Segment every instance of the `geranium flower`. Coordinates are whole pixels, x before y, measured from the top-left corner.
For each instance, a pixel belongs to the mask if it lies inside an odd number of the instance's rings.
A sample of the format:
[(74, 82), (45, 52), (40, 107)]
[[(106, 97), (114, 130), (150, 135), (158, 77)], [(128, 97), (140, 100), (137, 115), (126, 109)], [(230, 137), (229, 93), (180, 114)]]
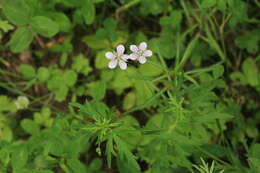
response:
[(114, 52), (106, 52), (105, 56), (107, 56), (105, 57), (111, 61), (109, 62), (108, 66), (110, 69), (114, 69), (117, 65), (118, 63), (119, 65), (119, 67), (123, 70), (125, 70), (127, 67), (127, 62), (126, 64), (128, 57), (129, 59), (129, 55), (124, 54), (125, 48), (123, 45), (118, 45), (116, 49), (118, 51)]
[(146, 57), (149, 57), (153, 55), (152, 51), (151, 50), (147, 50), (147, 43), (145, 42), (141, 42), (143, 43), (140, 43), (138, 47), (135, 45), (131, 45), (130, 48), (130, 50), (134, 53), (130, 54), (130, 57), (128, 57), (132, 60), (136, 60), (136, 59), (142, 64), (143, 64), (147, 61)]

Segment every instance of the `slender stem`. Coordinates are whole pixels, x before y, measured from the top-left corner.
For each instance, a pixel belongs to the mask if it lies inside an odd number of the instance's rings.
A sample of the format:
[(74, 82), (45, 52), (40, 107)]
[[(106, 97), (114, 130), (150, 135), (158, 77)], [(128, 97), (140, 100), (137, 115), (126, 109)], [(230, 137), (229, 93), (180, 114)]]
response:
[(119, 20), (119, 14), (123, 11), (124, 11), (133, 6), (141, 2), (141, 0), (132, 0), (132, 1), (117, 9), (115, 15), (117, 20), (118, 18)]
[(188, 9), (184, 0), (182, 0), (180, 1), (182, 8), (183, 8), (188, 22), (189, 26), (192, 26), (192, 21), (190, 16), (189, 13)]
[(196, 44), (199, 37), (199, 34), (197, 34), (194, 39), (190, 42), (186, 50), (185, 51), (182, 59), (178, 65), (175, 69), (175, 73), (177, 74), (183, 67), (187, 61), (191, 54)]
[(220, 159), (211, 153), (205, 150), (200, 147), (196, 147), (197, 149), (207, 155), (220, 163), (221, 163), (225, 165), (229, 165), (230, 164)]
[(168, 88), (166, 87), (164, 88), (159, 92), (155, 95), (153, 96), (147, 101), (145, 103), (135, 107), (125, 112), (124, 111), (124, 115), (126, 115), (135, 111), (140, 110), (146, 107), (149, 103), (153, 101), (158, 97), (162, 95)]

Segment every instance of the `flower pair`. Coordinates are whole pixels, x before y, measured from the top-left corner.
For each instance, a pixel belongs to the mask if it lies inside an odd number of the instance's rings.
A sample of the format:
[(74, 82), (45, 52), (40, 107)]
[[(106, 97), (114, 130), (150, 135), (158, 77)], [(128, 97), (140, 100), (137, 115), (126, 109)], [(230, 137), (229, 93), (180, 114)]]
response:
[(125, 47), (122, 45), (118, 45), (116, 49), (116, 52), (106, 52), (105, 57), (110, 60), (108, 66), (110, 69), (114, 69), (117, 65), (123, 70), (125, 70), (127, 67), (127, 62), (129, 59), (132, 60), (137, 60), (142, 64), (143, 64), (147, 61), (146, 57), (150, 57), (153, 54), (151, 50), (147, 50), (147, 43), (145, 42), (143, 42), (138, 45), (140, 46), (132, 45), (130, 46), (130, 50), (133, 52), (130, 55), (126, 54), (124, 54), (125, 50)]

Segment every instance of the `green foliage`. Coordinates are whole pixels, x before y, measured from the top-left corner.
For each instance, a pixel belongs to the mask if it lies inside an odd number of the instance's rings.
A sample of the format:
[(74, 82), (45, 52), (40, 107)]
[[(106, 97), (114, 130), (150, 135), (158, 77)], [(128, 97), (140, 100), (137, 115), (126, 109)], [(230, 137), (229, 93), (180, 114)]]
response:
[(13, 36), (9, 43), (12, 51), (15, 52), (19, 52), (27, 48), (31, 43), (33, 39), (33, 33), (30, 28), (29, 28), (22, 27), (17, 30), (16, 31)]
[(7, 0), (3, 0), (3, 11), (8, 20), (12, 22), (12, 23), (16, 25), (23, 26), (29, 23), (30, 18), (31, 16), (31, 12), (30, 8), (27, 3), (23, 0), (15, 0), (11, 1)]
[(59, 28), (59, 27), (57, 23), (46, 17), (42, 16), (36, 16), (32, 18), (30, 24), (31, 22), (31, 25), (33, 29), (36, 33), (38, 33), (43, 36), (48, 37), (53, 37), (57, 32), (58, 34)]
[(33, 67), (29, 65), (25, 64), (19, 66), (19, 70), (22, 76), (27, 79), (32, 79), (35, 75), (35, 71)]
[(236, 38), (235, 42), (238, 47), (242, 49), (246, 49), (249, 53), (257, 53), (257, 52), (259, 49), (260, 34), (260, 30), (251, 30), (253, 31), (248, 31), (244, 34)]
[(258, 86), (259, 84), (259, 74), (257, 65), (255, 61), (251, 58), (246, 58), (248, 59), (245, 59), (242, 65), (242, 72), (234, 72), (230, 75), (231, 79), (235, 81), (235, 80), (239, 80), (239, 82), (243, 85), (249, 84), (250, 85), (254, 87)]
[[(185, 1), (157, 0), (121, 0), (115, 1), (93, 0), (1, 0), (0, 5), (0, 42), (0, 173), (53, 173), (57, 172), (72, 173), (102, 173), (109, 172), (132, 173), (180, 173), (256, 173), (260, 172), (259, 116), (260, 66), (259, 46), (260, 34), (259, 10), (260, 4), (257, 0), (248, 1), (240, 0), (203, 0)], [(116, 49), (120, 43), (125, 49), (124, 53), (128, 55), (132, 53), (132, 45), (138, 45), (142, 42), (147, 42), (147, 50), (152, 50), (152, 56), (147, 56), (147, 61), (143, 64), (130, 59), (126, 61), (128, 69), (122, 70), (117, 67), (113, 69), (107, 68), (110, 61), (107, 52), (113, 52), (118, 59), (122, 58)], [(140, 57), (145, 52), (139, 51)]]
[(73, 69), (78, 73), (83, 73), (84, 75), (88, 75), (92, 70), (92, 69), (89, 63), (89, 60), (85, 58), (82, 54), (79, 55), (73, 58), (73, 60), (72, 69)]
[[(202, 163), (203, 164), (198, 166), (196, 165), (193, 166), (201, 173), (214, 173), (214, 169), (215, 169), (214, 165), (215, 165), (214, 161), (213, 161), (211, 166), (209, 168), (209, 165), (202, 159), (201, 158)], [(224, 173), (224, 170), (223, 170), (218, 173)]]

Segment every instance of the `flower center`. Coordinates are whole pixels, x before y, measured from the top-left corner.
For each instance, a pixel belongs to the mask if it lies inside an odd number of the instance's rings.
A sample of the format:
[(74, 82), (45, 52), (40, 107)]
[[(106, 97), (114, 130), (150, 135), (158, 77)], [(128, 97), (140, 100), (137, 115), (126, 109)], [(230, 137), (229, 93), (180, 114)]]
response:
[(143, 55), (143, 50), (138, 50), (137, 54), (138, 54), (139, 57)]
[(123, 59), (121, 58), (122, 56), (122, 54), (117, 54), (116, 59), (117, 57), (117, 60)]

